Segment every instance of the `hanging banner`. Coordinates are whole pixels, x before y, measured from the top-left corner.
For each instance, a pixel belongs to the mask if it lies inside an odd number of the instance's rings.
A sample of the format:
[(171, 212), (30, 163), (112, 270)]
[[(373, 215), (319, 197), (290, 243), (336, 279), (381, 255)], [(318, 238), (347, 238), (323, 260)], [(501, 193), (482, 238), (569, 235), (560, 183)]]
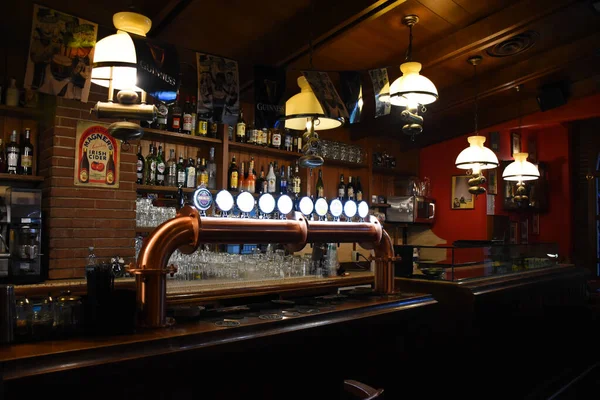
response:
[(93, 56), (93, 49), (96, 43), (97, 33), (97, 24), (35, 4), (34, 5), (32, 28), (24, 84), (25, 88), (48, 94), (87, 102), (91, 83), (91, 67)]
[(254, 66), (254, 102), (255, 106), (254, 115), (254, 126), (256, 129), (269, 128), (273, 128), (280, 124), (280, 119), (285, 116), (285, 101), (284, 97), (286, 86), (286, 77), (284, 69), (267, 66)]
[(369, 70), (369, 74), (372, 82), (375, 98), (375, 117), (385, 116), (390, 114), (391, 110), (389, 81), (386, 68), (377, 69)]
[(119, 188), (120, 156), (120, 147), (118, 141), (109, 134), (107, 129), (108, 125), (95, 122), (83, 121), (79, 120), (77, 124), (76, 134), (75, 163), (76, 161), (75, 169), (74, 184), (78, 186)]
[(175, 101), (178, 90), (180, 86), (180, 64), (178, 54), (175, 47), (169, 44), (163, 43), (141, 36), (130, 34), (135, 47), (137, 62), (137, 86), (158, 100), (168, 103)]
[(349, 119), (348, 111), (345, 106), (333, 84), (329, 76), (326, 72), (314, 71), (302, 71), (313, 91), (316, 97), (323, 109), (325, 115), (332, 118), (336, 118), (345, 121)]
[(362, 94), (362, 86), (361, 73), (353, 71), (345, 71), (340, 72), (341, 86), (341, 96), (349, 113), (349, 122), (352, 124), (360, 122), (363, 104)]
[(198, 82), (198, 115), (204, 115), (213, 122), (224, 123), (232, 126), (237, 123), (240, 108), (239, 101), (239, 82), (238, 65), (236, 61), (221, 57), (202, 53), (196, 53), (197, 60)]

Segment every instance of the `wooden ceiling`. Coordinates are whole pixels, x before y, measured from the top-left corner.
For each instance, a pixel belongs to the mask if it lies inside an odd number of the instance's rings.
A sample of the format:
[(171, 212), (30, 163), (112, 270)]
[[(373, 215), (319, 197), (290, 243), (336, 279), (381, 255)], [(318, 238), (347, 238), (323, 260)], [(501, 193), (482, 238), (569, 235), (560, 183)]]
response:
[[(363, 122), (349, 127), (354, 136), (379, 135), (402, 140), (407, 147), (423, 146), (473, 131), (473, 103), (475, 91), (473, 68), (466, 61), (472, 55), (482, 55), (484, 60), (477, 69), (480, 104), (479, 126), (482, 128), (515, 118), (518, 114), (539, 111), (536, 98), (542, 85), (561, 83), (567, 88), (571, 99), (596, 93), (600, 87), (600, 13), (594, 9), (595, 1), (587, 0), (287, 0), (168, 0), (161, 2), (146, 0), (90, 0), (83, 2), (60, 0), (45, 0), (42, 4), (98, 23), (106, 34), (113, 32), (112, 15), (131, 7), (153, 19), (153, 28), (149, 35), (177, 45), (185, 52), (204, 51), (238, 60), (243, 94), (251, 102), (252, 65), (277, 65), (288, 69), (288, 90), (290, 95), (296, 92), (295, 76), (308, 66), (308, 38), (313, 37), (313, 68), (331, 71), (362, 70), (365, 97), (370, 99), (371, 83), (365, 70), (387, 66), (391, 82), (399, 75), (398, 65), (403, 62), (408, 43), (408, 28), (401, 23), (402, 16), (417, 14), (421, 20), (413, 29), (413, 59), (423, 64), (422, 73), (434, 82), (441, 97), (424, 112), (424, 132), (413, 142), (401, 133), (402, 122), (397, 109), (392, 108), (392, 115), (375, 119), (373, 115), (374, 103), (365, 102)], [(14, 16), (4, 23), (4, 29), (18, 38), (14, 41), (26, 49), (30, 24), (32, 2), (15, 2), (10, 2), (5, 14)], [(533, 38), (533, 46), (519, 54), (503, 57), (491, 57), (487, 51), (499, 44), (502, 50), (516, 50), (524, 43), (517, 41), (502, 44), (520, 33)], [(516, 84), (523, 85), (523, 91), (516, 93)]]

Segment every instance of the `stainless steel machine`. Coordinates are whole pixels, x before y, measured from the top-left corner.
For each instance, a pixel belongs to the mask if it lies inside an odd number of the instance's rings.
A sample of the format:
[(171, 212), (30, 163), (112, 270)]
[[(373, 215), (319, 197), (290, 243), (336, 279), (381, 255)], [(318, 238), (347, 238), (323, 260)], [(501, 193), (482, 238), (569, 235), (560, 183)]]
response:
[(42, 282), (45, 278), (41, 260), (42, 215), (41, 206), (42, 193), (40, 189), (10, 187), (6, 189), (4, 201), (4, 212), (0, 220), (2, 239), (0, 243), (0, 281), (10, 283), (18, 284)]

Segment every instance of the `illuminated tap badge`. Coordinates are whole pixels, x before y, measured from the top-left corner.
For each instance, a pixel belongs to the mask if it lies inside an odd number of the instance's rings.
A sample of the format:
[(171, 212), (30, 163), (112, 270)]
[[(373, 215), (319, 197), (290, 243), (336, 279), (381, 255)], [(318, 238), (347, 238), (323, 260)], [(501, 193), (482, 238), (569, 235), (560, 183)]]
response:
[(120, 143), (108, 133), (107, 124), (92, 122), (78, 121), (76, 133), (75, 164), (75, 169), (74, 184), (78, 186), (119, 188), (120, 156)]
[(194, 192), (193, 201), (196, 208), (201, 211), (207, 211), (212, 205), (213, 200), (212, 195), (208, 189), (204, 187), (201, 187)]

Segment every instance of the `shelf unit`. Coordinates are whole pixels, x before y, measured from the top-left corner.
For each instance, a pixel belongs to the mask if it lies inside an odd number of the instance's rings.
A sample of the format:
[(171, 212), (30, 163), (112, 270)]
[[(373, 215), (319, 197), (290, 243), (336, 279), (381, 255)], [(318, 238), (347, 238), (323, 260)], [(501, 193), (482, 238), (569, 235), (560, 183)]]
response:
[(189, 145), (192, 146), (196, 146), (207, 143), (220, 144), (223, 142), (221, 139), (199, 136), (196, 136), (180, 133), (148, 128), (144, 128), (143, 140), (164, 140), (165, 142)]
[(44, 177), (32, 175), (20, 175), (4, 173), (0, 173), (0, 182), (4, 181), (15, 182), (26, 182), (39, 183), (44, 181)]
[(245, 143), (235, 142), (228, 142), (228, 146), (230, 150), (231, 149), (264, 155), (287, 159), (292, 160), (298, 159), (301, 155), (300, 153), (292, 152), (284, 150), (266, 147), (259, 146)]
[(17, 107), (10, 106), (4, 105), (0, 105), (0, 115), (12, 117), (33, 119), (37, 119), (41, 117), (42, 113), (39, 108)]

